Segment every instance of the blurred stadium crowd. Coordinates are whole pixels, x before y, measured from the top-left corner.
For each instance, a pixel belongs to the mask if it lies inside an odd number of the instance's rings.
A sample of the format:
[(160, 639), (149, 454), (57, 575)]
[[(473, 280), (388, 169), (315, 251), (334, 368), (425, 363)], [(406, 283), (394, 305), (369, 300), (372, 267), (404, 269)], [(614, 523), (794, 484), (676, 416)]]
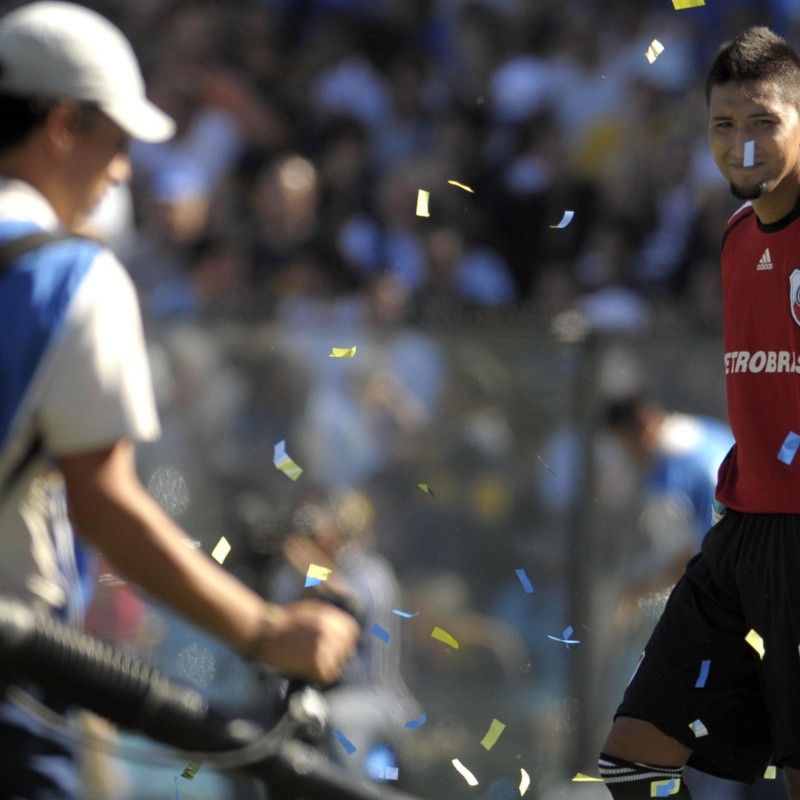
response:
[[(765, 22), (790, 36), (800, 24), (799, 5), (791, 0), (727, 0), (677, 13), (669, 0), (251, 0), (220, 2), (95, 0), (92, 4), (129, 32), (145, 65), (154, 98), (180, 122), (177, 140), (165, 145), (135, 147), (134, 223), (142, 241), (124, 243), (123, 254), (153, 317), (236, 314), (257, 317), (314, 315), (321, 300), (361, 297), (388, 274), (408, 296), (414, 320), (449, 320), (461, 309), (525, 307), (548, 315), (580, 300), (594, 313), (630, 325), (644, 322), (650, 301), (666, 300), (706, 319), (716, 308), (716, 254), (721, 224), (734, 206), (718, 191), (719, 181), (707, 152), (702, 87), (705, 68), (717, 43), (752, 22)], [(417, 190), (431, 191), (430, 219), (415, 217)], [(644, 56), (653, 38), (665, 49), (652, 65)], [(555, 229), (567, 209), (575, 213), (568, 227)]]

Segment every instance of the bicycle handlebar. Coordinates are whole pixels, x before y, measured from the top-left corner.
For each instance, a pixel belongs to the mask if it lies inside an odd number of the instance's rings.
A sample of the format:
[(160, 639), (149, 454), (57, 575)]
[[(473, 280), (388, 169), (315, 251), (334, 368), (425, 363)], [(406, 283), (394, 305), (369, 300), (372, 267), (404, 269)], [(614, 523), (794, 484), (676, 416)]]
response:
[(274, 800), (291, 800), (308, 795), (323, 800), (417, 800), (403, 792), (353, 777), (332, 763), (320, 751), (296, 741), (286, 741), (272, 735), (252, 720), (228, 717), (212, 708), (204, 696), (194, 690), (171, 681), (159, 670), (112, 646), (49, 618), (38, 615), (18, 601), (0, 598), (0, 676), (7, 679), (24, 678), (44, 687), (50, 696), (66, 704), (87, 708), (123, 727), (143, 733), (150, 738), (179, 749), (207, 753), (233, 752), (262, 740), (265, 752), (258, 761), (240, 767), (266, 783)]

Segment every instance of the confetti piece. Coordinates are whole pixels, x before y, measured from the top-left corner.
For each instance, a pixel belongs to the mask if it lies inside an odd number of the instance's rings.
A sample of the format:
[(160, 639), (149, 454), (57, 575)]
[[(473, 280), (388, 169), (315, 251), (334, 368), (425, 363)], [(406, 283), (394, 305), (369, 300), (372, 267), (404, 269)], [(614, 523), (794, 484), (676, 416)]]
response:
[(329, 356), (331, 358), (351, 358), (355, 357), (357, 349), (355, 345), (349, 348), (342, 348), (332, 347)]
[(682, 10), (691, 8), (700, 7), (705, 5), (705, 0), (673, 0), (673, 5), (675, 10)]
[(383, 642), (388, 643), (390, 639), (390, 633), (379, 625), (376, 623), (372, 625), (371, 631), (375, 636), (383, 641)]
[(224, 536), (222, 536), (211, 552), (211, 557), (221, 564), (224, 562), (231, 550), (231, 545)]
[(800, 446), (800, 435), (790, 431), (783, 443), (777, 457), (779, 460), (787, 465), (791, 465)]
[(582, 773), (577, 773), (572, 779), (573, 782), (603, 782), (603, 778), (597, 778), (586, 775)]
[(524, 796), (528, 790), (530, 786), (531, 782), (530, 777), (526, 770), (521, 768), (521, 779), (519, 789), (520, 796)]
[(303, 472), (303, 469), (296, 464), (288, 455), (285, 448), (285, 440), (282, 440), (274, 446), (274, 453), (273, 462), (276, 468), (282, 472), (293, 481), (297, 481)]
[(525, 593), (533, 593), (534, 589), (532, 584), (526, 573), (525, 569), (520, 568), (515, 570), (517, 576), (521, 583)]
[(745, 142), (743, 152), (743, 167), (753, 167), (755, 160), (755, 143), (753, 139), (749, 141)]
[(427, 715), (423, 712), (417, 720), (410, 720), (405, 723), (405, 727), (411, 729), (416, 729), (421, 727), (426, 724), (427, 720)]
[(431, 634), (432, 637), (448, 645), (454, 649), (459, 649), (459, 644), (455, 638), (445, 631), (437, 626), (435, 626)]
[(754, 648), (759, 655), (762, 660), (765, 655), (765, 649), (763, 639), (755, 630), (751, 629), (746, 636), (745, 639), (750, 646)]
[(490, 750), (496, 743), (506, 726), (501, 722), (495, 718), (493, 719), (487, 732), (481, 741), (481, 745), (487, 750)]
[(184, 770), (180, 776), (188, 780), (192, 780), (201, 767), (203, 762), (201, 761), (189, 761), (189, 762)]
[(552, 640), (563, 643), (567, 646), (567, 650), (570, 644), (576, 644), (580, 643), (580, 640), (576, 640), (569, 638), (573, 635), (573, 630), (572, 626), (568, 626), (562, 633), (562, 638), (557, 637), (550, 635), (547, 636)]
[(380, 770), (379, 774), (379, 778), (385, 780), (398, 780), (399, 776), (399, 768), (395, 767), (385, 767)]
[(555, 471), (545, 462), (539, 454), (535, 454), (537, 459), (551, 474), (556, 475)]
[(470, 193), (474, 193), (474, 190), (468, 186), (454, 180), (448, 180), (447, 183), (462, 189)]
[(398, 609), (393, 609), (392, 613), (403, 618), (409, 619), (418, 616), (420, 612), (409, 612)]
[(769, 765), (766, 769), (763, 777), (768, 780), (772, 780), (776, 779), (777, 775), (777, 770), (775, 765)]
[(428, 494), (432, 497), (435, 497), (434, 493), (428, 484), (420, 483), (416, 485), (424, 492)]
[(472, 773), (461, 763), (459, 759), (453, 759), (451, 762), (455, 768), (465, 779), (469, 786), (474, 786), (478, 785), (478, 781)]
[(650, 791), (650, 797), (667, 797), (671, 795), (676, 794), (680, 791), (681, 780), (674, 778), (651, 782)]
[(698, 719), (689, 724), (690, 729), (694, 732), (695, 736), (698, 738), (708, 735), (708, 730), (704, 724)]
[(695, 688), (704, 688), (708, 677), (710, 666), (710, 660), (703, 660), (701, 664), (700, 673), (695, 684)]
[(568, 226), (572, 220), (575, 212), (571, 210), (566, 210), (560, 222), (556, 225), (550, 225), (549, 227), (552, 229), (560, 229), (564, 228)]
[(332, 570), (328, 568), (310, 563), (307, 573), (304, 587), (307, 588), (320, 585), (323, 582), (330, 576)]
[(332, 731), (335, 738), (336, 738), (345, 750), (348, 755), (351, 755), (358, 750), (355, 745), (347, 739), (347, 738), (340, 730), (336, 729)]
[(416, 216), (426, 217), (430, 217), (429, 208), (429, 200), (430, 194), (428, 191), (420, 189), (418, 193), (416, 211)]
[(645, 54), (645, 56), (650, 64), (653, 64), (660, 54), (664, 51), (664, 47), (658, 40), (654, 39), (649, 46)]

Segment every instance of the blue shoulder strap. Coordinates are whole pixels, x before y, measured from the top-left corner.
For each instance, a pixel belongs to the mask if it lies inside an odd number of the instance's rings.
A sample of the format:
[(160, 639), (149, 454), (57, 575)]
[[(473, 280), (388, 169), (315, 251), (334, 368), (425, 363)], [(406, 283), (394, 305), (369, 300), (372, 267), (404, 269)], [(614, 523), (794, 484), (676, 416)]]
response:
[[(23, 255), (50, 243), (76, 237), (74, 233), (61, 229), (56, 231), (38, 230), (0, 243), (0, 273), (9, 268)], [(37, 433), (33, 438), (29, 445), (0, 485), (0, 499), (1, 499), (39, 453), (43, 444), (41, 434)]]

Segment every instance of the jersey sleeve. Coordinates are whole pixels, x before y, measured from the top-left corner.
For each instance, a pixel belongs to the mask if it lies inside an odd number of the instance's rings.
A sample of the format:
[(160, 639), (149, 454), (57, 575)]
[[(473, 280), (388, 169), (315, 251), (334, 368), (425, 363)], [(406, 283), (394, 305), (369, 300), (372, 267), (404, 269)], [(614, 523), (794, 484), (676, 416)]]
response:
[(38, 411), (38, 423), (48, 451), (56, 455), (76, 454), (109, 445), (123, 438), (148, 442), (157, 438), (160, 431), (138, 301), (132, 282), (119, 261), (106, 249), (98, 254), (68, 310), (58, 342), (54, 346)]

